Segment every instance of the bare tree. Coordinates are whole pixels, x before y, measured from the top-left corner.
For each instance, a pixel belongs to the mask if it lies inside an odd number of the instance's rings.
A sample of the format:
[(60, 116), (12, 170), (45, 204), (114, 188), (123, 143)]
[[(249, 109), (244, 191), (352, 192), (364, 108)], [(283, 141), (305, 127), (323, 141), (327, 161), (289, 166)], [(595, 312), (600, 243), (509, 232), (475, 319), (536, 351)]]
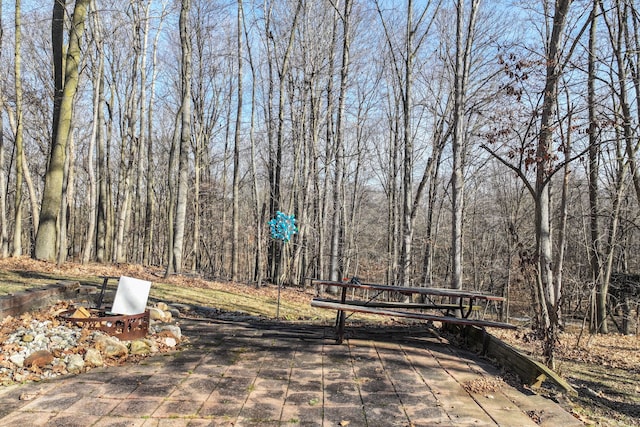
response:
[(16, 170), (16, 188), (15, 195), (13, 247), (12, 256), (16, 257), (22, 255), (22, 225), (23, 203), (22, 191), (23, 187), (23, 142), (24, 124), (21, 61), (21, 0), (16, 0), (15, 7), (15, 42), (14, 63), (15, 85), (16, 109), (16, 119), (17, 123), (15, 136)]
[[(594, 1), (590, 19), (591, 23), (588, 50), (588, 62), (587, 98), (589, 126), (589, 160), (588, 164), (589, 182), (589, 202), (590, 236), (589, 255), (591, 268), (592, 280), (599, 292), (602, 291), (603, 274), (601, 260), (601, 235), (599, 223), (600, 208), (599, 203), (599, 164), (600, 150), (597, 132), (596, 101), (596, 91), (595, 87), (596, 73), (597, 22), (599, 14), (599, 1)], [(599, 310), (605, 308), (601, 304), (597, 304), (598, 309), (592, 315), (591, 331), (596, 331), (598, 325), (604, 323), (604, 314)]]
[[(287, 76), (290, 70), (290, 58), (292, 54), (298, 21), (302, 8), (303, 1), (297, 0), (294, 14), (282, 52), (277, 51), (276, 41), (273, 36), (271, 25), (271, 4), (268, 8), (265, 30), (268, 39), (267, 46), (269, 60), (268, 65), (269, 75), (268, 112), (268, 127), (276, 123), (276, 128), (268, 131), (269, 145), (269, 155), (270, 207), (269, 212), (271, 217), (275, 217), (276, 211), (280, 210), (281, 200), (281, 178), (282, 170), (284, 137), (286, 88)], [(282, 253), (277, 242), (272, 241), (269, 250), (269, 266), (272, 279), (279, 280), (282, 266)], [(273, 71), (275, 67), (279, 83), (278, 92), (277, 119), (273, 116), (272, 109), (274, 84)]]
[(34, 257), (39, 260), (56, 261), (57, 238), (59, 231), (57, 227), (61, 201), (66, 147), (71, 127), (74, 96), (77, 90), (81, 50), (80, 45), (84, 29), (89, 0), (76, 0), (71, 24), (66, 58), (64, 62), (65, 70), (65, 78), (63, 83), (62, 74), (62, 54), (64, 3), (59, 0), (54, 0), (54, 11), (52, 37), (55, 83), (56, 91), (54, 104), (53, 139), (51, 149), (51, 154), (45, 177), (40, 221), (36, 238)]
[(156, 204), (154, 190), (155, 181), (154, 176), (155, 169), (154, 164), (154, 141), (153, 137), (154, 121), (154, 107), (156, 85), (158, 73), (157, 59), (158, 45), (165, 13), (164, 5), (161, 14), (161, 19), (156, 32), (153, 45), (151, 85), (149, 91), (149, 104), (147, 110), (147, 122), (148, 126), (146, 130), (147, 134), (146, 139), (147, 143), (146, 196), (145, 219), (144, 232), (143, 255), (143, 264), (149, 265), (151, 261), (152, 249), (152, 244), (154, 240), (153, 220), (156, 213)]
[(351, 39), (350, 28), (350, 19), (352, 4), (350, 0), (345, 0), (344, 8), (340, 15), (343, 34), (342, 55), (340, 67), (340, 89), (339, 93), (335, 143), (333, 151), (335, 156), (334, 179), (332, 192), (333, 210), (331, 226), (330, 271), (330, 276), (331, 280), (339, 280), (343, 269), (342, 263), (340, 261), (340, 246), (344, 243), (340, 241), (344, 238), (343, 198), (342, 193), (345, 143), (344, 138), (345, 105), (346, 101), (349, 75), (349, 52)]
[[(8, 255), (8, 228), (6, 214), (6, 193), (7, 181), (4, 174), (5, 155), (4, 132), (4, 93), (0, 90), (0, 256), (5, 259)], [(0, 59), (2, 53), (3, 33), (2, 10), (3, 2), (0, 0)]]
[[(251, 73), (251, 109), (249, 130), (250, 150), (250, 164), (252, 179), (252, 186), (254, 202), (254, 215), (256, 246), (256, 250), (252, 278), (255, 282), (257, 287), (261, 286), (263, 276), (262, 261), (263, 246), (262, 229), (264, 212), (262, 199), (260, 195), (260, 190), (258, 174), (256, 163), (256, 145), (255, 130), (256, 124), (255, 120), (256, 114), (256, 105), (257, 75), (250, 43), (247, 43), (247, 58)], [(246, 20), (242, 19), (243, 29), (246, 41), (250, 39)], [(239, 13), (244, 18), (244, 10), (242, 0), (240, 0), (238, 5), (240, 9)]]
[[(93, 155), (96, 145), (96, 140), (101, 137), (103, 123), (98, 122), (99, 109), (104, 107), (100, 102), (99, 89), (102, 84), (104, 76), (104, 49), (101, 23), (97, 12), (96, 0), (91, 0), (92, 18), (92, 33), (98, 56), (97, 61), (94, 65), (92, 82), (93, 88), (93, 115), (91, 136), (89, 142), (88, 150), (89, 156)], [(89, 216), (88, 220), (87, 231), (82, 258), (82, 263), (88, 263), (91, 259), (94, 244), (97, 215), (97, 183), (94, 165), (95, 161), (89, 160), (87, 168), (89, 183)]]
[(475, 24), (480, 2), (479, 0), (472, 0), (470, 7), (468, 18), (466, 16), (466, 0), (458, 0), (457, 5), (455, 62), (454, 75), (453, 136), (453, 169), (451, 182), (452, 192), (452, 227), (451, 262), (452, 268), (451, 287), (455, 289), (462, 289), (463, 241), (464, 189), (463, 173), (464, 129), (464, 116), (466, 92), (466, 87), (468, 83), (472, 49), (475, 29)]
[(182, 79), (181, 130), (180, 137), (177, 194), (177, 203), (175, 207), (175, 221), (171, 259), (168, 265), (167, 274), (182, 272), (182, 261), (188, 191), (188, 169), (189, 163), (188, 154), (191, 138), (191, 48), (189, 26), (189, 13), (191, 4), (191, 0), (182, 0), (179, 22), (182, 58)]
[(237, 69), (237, 101), (236, 120), (234, 136), (233, 161), (233, 176), (232, 191), (233, 195), (232, 216), (232, 245), (231, 280), (237, 280), (238, 276), (239, 250), (239, 227), (240, 221), (239, 202), (240, 196), (239, 192), (240, 166), (240, 154), (243, 96), (243, 42), (242, 38), (243, 18), (243, 13), (242, 0), (238, 0), (237, 21), (237, 58), (238, 62)]

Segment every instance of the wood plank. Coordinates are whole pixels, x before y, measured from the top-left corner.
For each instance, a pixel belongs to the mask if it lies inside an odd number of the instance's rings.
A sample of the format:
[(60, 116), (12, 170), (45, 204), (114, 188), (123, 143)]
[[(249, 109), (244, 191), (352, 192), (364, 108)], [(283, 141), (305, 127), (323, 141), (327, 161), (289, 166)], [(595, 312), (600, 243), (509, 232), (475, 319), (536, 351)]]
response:
[(327, 286), (336, 286), (340, 287), (367, 290), (396, 292), (402, 294), (414, 294), (453, 297), (468, 298), (491, 301), (505, 301), (504, 297), (497, 296), (479, 292), (442, 288), (409, 287), (364, 283), (359, 283), (339, 281), (329, 281), (312, 279), (312, 284)]
[[(442, 310), (440, 309), (452, 310), (459, 309), (461, 305), (457, 304), (433, 303), (409, 303), (386, 301), (378, 301), (376, 300), (368, 301), (348, 300), (344, 303), (351, 305), (363, 306), (377, 308), (394, 308), (417, 309), (433, 309)], [(339, 303), (341, 302), (340, 300), (332, 299), (315, 298), (315, 300), (320, 301)], [(476, 311), (481, 309), (482, 307), (477, 305), (473, 305), (472, 310)], [(461, 306), (464, 310), (468, 310), (469, 305), (465, 304)]]
[(509, 329), (517, 329), (515, 325), (500, 322), (484, 320), (469, 319), (445, 316), (400, 311), (354, 305), (324, 301), (317, 299), (312, 299), (311, 306), (319, 308), (332, 309), (342, 311), (347, 311), (406, 318), (411, 318), (428, 321), (434, 321), (460, 325), (472, 325), (482, 327), (493, 327)]

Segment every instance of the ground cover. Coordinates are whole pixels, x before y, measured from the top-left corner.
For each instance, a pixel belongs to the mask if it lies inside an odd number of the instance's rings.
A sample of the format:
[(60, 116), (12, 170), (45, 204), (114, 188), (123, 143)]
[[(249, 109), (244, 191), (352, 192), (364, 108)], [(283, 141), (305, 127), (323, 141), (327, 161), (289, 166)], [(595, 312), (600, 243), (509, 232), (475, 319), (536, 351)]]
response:
[[(565, 407), (588, 425), (601, 426), (640, 426), (640, 342), (637, 337), (614, 334), (603, 336), (590, 336), (576, 324), (561, 334), (558, 352), (558, 371), (579, 391), (579, 396), (571, 399), (562, 396), (561, 402)], [(60, 267), (23, 257), (0, 260), (0, 295), (17, 292), (32, 287), (53, 283), (60, 280), (76, 280), (85, 285), (98, 285), (102, 283), (102, 276), (115, 276), (126, 275), (152, 281), (150, 299), (211, 307), (230, 312), (240, 312), (267, 318), (275, 318), (278, 290), (275, 286), (256, 287), (246, 284), (207, 280), (194, 275), (183, 275), (164, 278), (162, 269), (144, 267), (137, 265), (104, 265), (67, 263)], [(281, 319), (289, 321), (318, 322), (331, 322), (333, 312), (311, 308), (309, 303), (315, 292), (310, 288), (283, 288), (281, 292), (279, 315)], [(503, 340), (534, 357), (541, 354), (540, 344), (526, 329), (513, 332), (497, 330), (491, 332)], [(356, 317), (370, 321), (377, 321), (373, 317)], [(393, 322), (388, 317), (378, 321)]]

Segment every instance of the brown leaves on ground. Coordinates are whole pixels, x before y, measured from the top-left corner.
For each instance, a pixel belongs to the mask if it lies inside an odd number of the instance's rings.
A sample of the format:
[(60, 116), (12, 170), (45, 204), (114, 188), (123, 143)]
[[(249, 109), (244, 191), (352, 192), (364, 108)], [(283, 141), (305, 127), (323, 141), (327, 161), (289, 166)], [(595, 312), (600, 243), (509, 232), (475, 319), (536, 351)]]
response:
[(462, 385), (465, 390), (470, 393), (481, 394), (494, 393), (500, 390), (505, 384), (503, 380), (499, 378), (494, 378), (483, 377), (472, 380), (464, 382)]
[[(568, 328), (568, 330), (561, 333), (556, 349), (557, 360), (599, 365), (619, 369), (625, 369), (640, 373), (640, 341), (636, 335), (624, 335), (616, 333), (591, 335), (586, 331), (582, 333), (578, 328)], [(542, 354), (542, 341), (538, 340), (527, 339), (523, 331), (500, 330), (492, 331), (494, 335), (522, 351), (532, 355)]]
[[(576, 388), (579, 394), (575, 401), (579, 406), (563, 405), (588, 425), (605, 426), (640, 426), (640, 341), (637, 335), (625, 335), (614, 333), (603, 335), (591, 335), (586, 331), (581, 331), (580, 326), (571, 325), (560, 334), (556, 349), (557, 371)], [(513, 331), (499, 330), (491, 333), (521, 351), (538, 359), (542, 352), (542, 341), (534, 339), (525, 331)]]

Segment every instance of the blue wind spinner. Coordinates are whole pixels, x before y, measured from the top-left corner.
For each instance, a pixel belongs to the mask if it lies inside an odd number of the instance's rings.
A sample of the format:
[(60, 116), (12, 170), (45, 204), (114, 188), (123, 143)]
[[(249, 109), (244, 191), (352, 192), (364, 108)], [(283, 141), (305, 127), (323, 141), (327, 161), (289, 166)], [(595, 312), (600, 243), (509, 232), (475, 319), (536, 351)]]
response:
[(276, 217), (270, 220), (269, 222), (271, 233), (272, 238), (276, 239), (281, 240), (286, 243), (290, 241), (291, 237), (297, 233), (298, 229), (295, 224), (296, 220), (294, 215), (287, 215), (279, 211), (276, 212)]

